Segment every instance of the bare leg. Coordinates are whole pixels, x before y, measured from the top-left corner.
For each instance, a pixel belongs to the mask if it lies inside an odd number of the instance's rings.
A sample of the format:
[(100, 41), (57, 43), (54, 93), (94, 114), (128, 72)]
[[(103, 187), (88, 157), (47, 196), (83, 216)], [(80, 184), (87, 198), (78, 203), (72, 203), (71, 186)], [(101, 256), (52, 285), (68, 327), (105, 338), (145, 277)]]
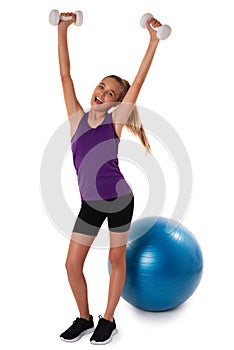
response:
[(66, 263), (66, 268), (70, 285), (80, 313), (80, 317), (88, 320), (90, 315), (89, 310), (88, 299), (87, 286), (85, 278), (83, 272), (83, 266), (87, 255), (91, 245), (95, 237), (85, 235), (77, 233), (73, 233), (70, 243)]
[(128, 232), (120, 233), (110, 232), (110, 244), (109, 259), (111, 267), (109, 287), (108, 300), (106, 310), (104, 314), (104, 318), (113, 322), (113, 318), (115, 310), (120, 298), (124, 284), (126, 275), (126, 247)]

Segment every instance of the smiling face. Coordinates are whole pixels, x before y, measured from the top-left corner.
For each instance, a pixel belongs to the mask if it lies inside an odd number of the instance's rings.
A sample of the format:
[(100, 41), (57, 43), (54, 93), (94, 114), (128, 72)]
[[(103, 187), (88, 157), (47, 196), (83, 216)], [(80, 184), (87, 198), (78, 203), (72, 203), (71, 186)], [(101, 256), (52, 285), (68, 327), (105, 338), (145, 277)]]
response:
[(91, 104), (92, 108), (100, 110), (107, 110), (113, 106), (118, 100), (122, 91), (122, 87), (117, 80), (113, 78), (107, 77), (102, 80), (95, 89), (92, 96), (91, 100)]

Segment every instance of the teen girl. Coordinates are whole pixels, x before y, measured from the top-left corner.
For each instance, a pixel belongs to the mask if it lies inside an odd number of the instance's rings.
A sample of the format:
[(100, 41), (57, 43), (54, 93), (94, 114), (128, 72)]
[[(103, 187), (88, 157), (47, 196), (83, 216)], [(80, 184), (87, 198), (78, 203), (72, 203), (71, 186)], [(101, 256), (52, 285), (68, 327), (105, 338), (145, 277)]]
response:
[[(148, 20), (147, 26), (150, 36), (148, 47), (137, 74), (131, 86), (126, 80), (114, 75), (105, 77), (96, 87), (91, 98), (91, 106), (89, 112), (85, 113), (76, 95), (70, 72), (70, 63), (67, 40), (67, 29), (75, 20), (75, 15), (71, 13), (62, 13), (63, 16), (73, 16), (71, 21), (61, 21), (58, 25), (58, 48), (60, 71), (65, 102), (70, 123), (72, 149), (74, 164), (77, 173), (82, 205), (74, 227), (70, 242), (66, 263), (68, 278), (79, 312), (79, 316), (67, 330), (59, 336), (62, 340), (72, 342), (80, 339), (85, 334), (93, 332), (90, 340), (92, 344), (105, 344), (111, 341), (113, 335), (117, 333), (114, 312), (119, 301), (125, 280), (126, 266), (125, 258), (128, 233), (133, 215), (134, 199), (132, 191), (119, 169), (117, 153), (123, 127), (125, 126), (134, 134), (139, 137), (144, 147), (150, 152), (150, 146), (146, 136), (135, 105), (140, 91), (148, 72), (159, 42), (156, 32), (151, 27), (157, 28), (162, 24), (155, 19)], [(99, 316), (98, 325), (94, 328), (93, 318), (90, 313), (87, 295), (87, 286), (83, 271), (84, 262), (91, 246), (103, 222), (107, 217), (110, 236), (109, 260), (111, 265), (108, 299), (106, 309), (103, 316)], [(113, 113), (109, 112), (111, 107), (115, 107)]]

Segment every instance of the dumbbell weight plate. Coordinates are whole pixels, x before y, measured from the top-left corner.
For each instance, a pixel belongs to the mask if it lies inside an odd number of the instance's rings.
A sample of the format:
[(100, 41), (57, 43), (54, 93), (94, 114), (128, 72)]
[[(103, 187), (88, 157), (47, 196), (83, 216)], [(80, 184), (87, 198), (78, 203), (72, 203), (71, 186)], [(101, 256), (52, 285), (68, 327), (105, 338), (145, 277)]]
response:
[(140, 26), (145, 29), (146, 27), (146, 22), (155, 16), (151, 15), (153, 14), (147, 13), (143, 15), (140, 21)]
[(170, 36), (171, 32), (171, 27), (167, 25), (163, 25), (157, 28), (157, 36), (160, 40), (164, 40), (168, 38)]
[(60, 19), (60, 15), (58, 10), (52, 10), (50, 13), (49, 17), (49, 21), (51, 25), (55, 26), (59, 23)]
[(83, 21), (83, 13), (81, 11), (77, 11), (75, 12), (76, 16), (76, 20), (75, 25), (80, 26), (82, 25)]

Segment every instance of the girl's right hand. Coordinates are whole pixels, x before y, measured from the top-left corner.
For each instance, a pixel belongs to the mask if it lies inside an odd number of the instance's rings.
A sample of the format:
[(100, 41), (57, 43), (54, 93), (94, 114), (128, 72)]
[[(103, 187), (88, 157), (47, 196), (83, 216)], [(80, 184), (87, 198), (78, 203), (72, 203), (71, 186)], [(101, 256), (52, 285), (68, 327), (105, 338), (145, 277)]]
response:
[(57, 25), (60, 27), (67, 28), (73, 23), (75, 23), (76, 19), (76, 15), (74, 13), (70, 12), (65, 12), (67, 13), (61, 13), (60, 16), (67, 17), (73, 16), (72, 17), (72, 19), (70, 20), (60, 20), (59, 24)]
[(157, 19), (153, 18), (151, 18), (151, 19), (147, 21), (146, 26), (146, 27), (148, 30), (150, 34), (150, 37), (153, 39), (158, 41), (159, 40), (157, 36), (157, 32), (158, 31), (154, 30), (162, 25)]

